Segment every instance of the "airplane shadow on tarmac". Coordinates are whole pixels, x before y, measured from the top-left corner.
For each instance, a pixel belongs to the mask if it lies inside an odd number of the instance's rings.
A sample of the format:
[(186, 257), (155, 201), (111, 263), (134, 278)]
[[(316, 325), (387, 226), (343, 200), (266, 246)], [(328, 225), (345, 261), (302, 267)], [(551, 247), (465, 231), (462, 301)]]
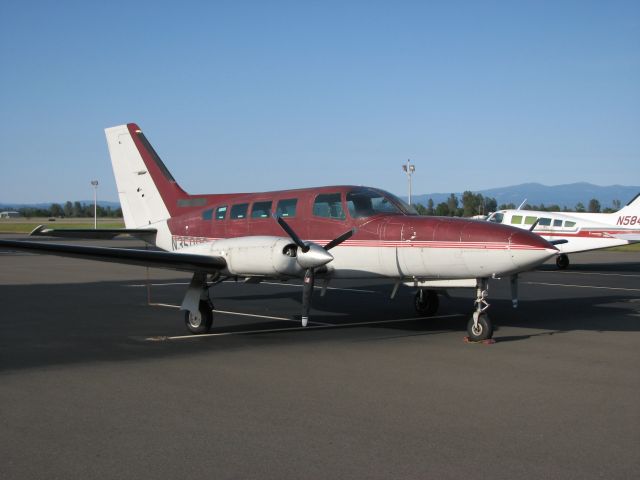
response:
[[(322, 298), (316, 290), (313, 301), (312, 321), (336, 326), (327, 329), (287, 330), (298, 326), (295, 322), (218, 314), (214, 319), (213, 333), (238, 333), (206, 340), (191, 340), (184, 342), (150, 341), (148, 339), (187, 335), (182, 313), (176, 309), (148, 306), (145, 288), (128, 288), (121, 282), (99, 282), (86, 284), (6, 285), (0, 286), (0, 370), (12, 370), (64, 364), (103, 361), (131, 361), (216, 350), (256, 348), (272, 345), (286, 346), (310, 342), (353, 341), (363, 342), (401, 336), (430, 335), (458, 331), (464, 336), (473, 303), (472, 295), (441, 298), (439, 316), (454, 315), (447, 318), (415, 319), (412, 289), (402, 288), (394, 300), (389, 300), (390, 286), (377, 284), (357, 287), (370, 292), (331, 290)], [(502, 293), (491, 301), (490, 315), (496, 326), (495, 342), (523, 341), (534, 336), (550, 335), (577, 330), (633, 332), (640, 330), (640, 300), (630, 295), (568, 296), (522, 300), (517, 310), (511, 309), (511, 301)], [(279, 290), (262, 285), (239, 284), (217, 289), (214, 295), (216, 309), (293, 319), (300, 313), (301, 290), (295, 287)], [(186, 286), (156, 288), (152, 291), (153, 301), (179, 304)], [(500, 337), (500, 326), (542, 330), (542, 332)], [(351, 326), (345, 324), (391, 320), (408, 319), (398, 322)], [(394, 331), (394, 337), (380, 336), (381, 331)], [(375, 338), (371, 339), (371, 328), (378, 329)]]

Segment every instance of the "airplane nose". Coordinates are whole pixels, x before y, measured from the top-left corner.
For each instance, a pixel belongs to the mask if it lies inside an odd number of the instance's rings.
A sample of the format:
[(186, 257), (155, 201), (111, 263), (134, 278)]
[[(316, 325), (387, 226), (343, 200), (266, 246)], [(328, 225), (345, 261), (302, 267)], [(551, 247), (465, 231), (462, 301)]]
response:
[(508, 241), (513, 263), (518, 270), (526, 270), (534, 268), (540, 264), (558, 254), (559, 252), (557, 248), (539, 235), (523, 230), (510, 227), (514, 230), (511, 234)]
[(515, 231), (511, 234), (510, 243), (516, 245), (525, 246), (530, 249), (539, 249), (557, 251), (557, 248), (539, 235), (528, 231), (514, 228)]

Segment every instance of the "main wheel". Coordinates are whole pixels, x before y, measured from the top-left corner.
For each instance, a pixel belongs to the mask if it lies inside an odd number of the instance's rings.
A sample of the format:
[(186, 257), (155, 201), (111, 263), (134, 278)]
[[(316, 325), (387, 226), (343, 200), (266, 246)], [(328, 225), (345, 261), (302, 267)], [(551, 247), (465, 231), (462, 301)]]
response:
[(213, 320), (213, 314), (209, 303), (203, 300), (200, 300), (198, 310), (197, 312), (185, 311), (185, 323), (187, 328), (191, 333), (198, 334), (206, 333), (210, 330)]
[(486, 340), (492, 338), (493, 330), (493, 326), (487, 314), (481, 314), (478, 319), (477, 327), (474, 327), (474, 323), (473, 316), (470, 320), (467, 325), (467, 331), (469, 340), (474, 341), (481, 341)]
[(420, 290), (417, 292), (414, 299), (414, 305), (417, 312), (422, 315), (429, 316), (434, 315), (437, 311), (439, 307), (439, 298), (437, 293), (433, 290), (422, 290), (422, 295)]
[(556, 264), (558, 268), (563, 270), (568, 268), (569, 264), (570, 264), (569, 257), (565, 254), (560, 254), (556, 259)]

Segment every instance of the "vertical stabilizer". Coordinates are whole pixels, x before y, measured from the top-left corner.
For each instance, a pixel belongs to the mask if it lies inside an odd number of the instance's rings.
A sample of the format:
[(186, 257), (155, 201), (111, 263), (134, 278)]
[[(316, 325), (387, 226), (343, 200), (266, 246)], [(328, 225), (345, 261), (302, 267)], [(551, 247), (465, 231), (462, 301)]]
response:
[(178, 201), (188, 198), (188, 194), (181, 189), (140, 129), (136, 124), (131, 123), (105, 129), (106, 136), (126, 228), (143, 228), (147, 226), (168, 220), (175, 212)]
[(622, 213), (635, 215), (640, 217), (640, 192), (634, 198), (627, 203), (628, 204), (616, 213)]

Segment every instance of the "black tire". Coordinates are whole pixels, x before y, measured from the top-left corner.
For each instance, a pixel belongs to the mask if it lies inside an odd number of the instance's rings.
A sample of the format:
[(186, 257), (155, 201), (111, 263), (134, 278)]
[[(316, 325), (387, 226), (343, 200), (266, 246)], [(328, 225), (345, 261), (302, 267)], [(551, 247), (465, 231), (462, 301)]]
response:
[(439, 298), (437, 293), (433, 290), (424, 290), (421, 298), (420, 291), (416, 292), (414, 299), (414, 306), (416, 311), (420, 314), (426, 316), (431, 316), (435, 314), (438, 310), (439, 306)]
[(194, 334), (201, 334), (206, 333), (210, 330), (213, 320), (213, 315), (211, 307), (208, 302), (200, 299), (198, 312), (194, 313), (187, 311), (185, 313), (185, 323), (188, 330)]
[(474, 330), (474, 325), (473, 316), (470, 320), (467, 325), (467, 331), (469, 340), (472, 341), (477, 342), (489, 339), (491, 339), (493, 334), (493, 328), (492, 323), (489, 318), (487, 314), (480, 314), (478, 321), (478, 328)]
[(560, 254), (556, 259), (556, 264), (559, 269), (563, 270), (568, 268), (570, 263), (569, 258), (566, 254)]

